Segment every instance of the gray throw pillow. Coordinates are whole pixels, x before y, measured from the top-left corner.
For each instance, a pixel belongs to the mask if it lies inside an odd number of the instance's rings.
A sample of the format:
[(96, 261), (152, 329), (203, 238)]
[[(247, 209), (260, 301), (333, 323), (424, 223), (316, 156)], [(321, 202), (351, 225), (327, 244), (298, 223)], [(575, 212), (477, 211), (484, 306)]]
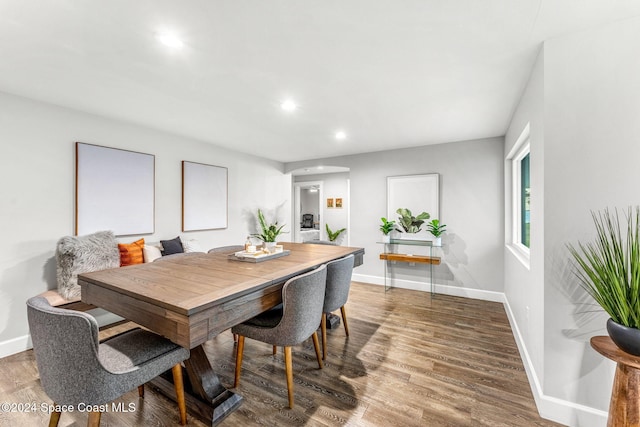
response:
[(160, 241), (163, 248), (162, 254), (163, 256), (181, 253), (185, 253), (184, 252), (183, 246), (179, 236), (171, 240), (162, 240)]

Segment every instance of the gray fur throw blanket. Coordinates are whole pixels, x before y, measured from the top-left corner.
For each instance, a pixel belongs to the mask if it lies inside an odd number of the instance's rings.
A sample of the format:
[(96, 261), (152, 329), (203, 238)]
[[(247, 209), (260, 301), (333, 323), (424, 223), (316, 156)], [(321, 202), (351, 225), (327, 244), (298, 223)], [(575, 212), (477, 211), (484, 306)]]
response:
[(66, 299), (80, 298), (80, 287), (77, 282), (77, 274), (97, 271), (120, 266), (120, 256), (115, 235), (110, 231), (101, 231), (89, 235), (81, 236), (65, 236), (58, 241), (56, 251), (57, 277), (58, 292)]

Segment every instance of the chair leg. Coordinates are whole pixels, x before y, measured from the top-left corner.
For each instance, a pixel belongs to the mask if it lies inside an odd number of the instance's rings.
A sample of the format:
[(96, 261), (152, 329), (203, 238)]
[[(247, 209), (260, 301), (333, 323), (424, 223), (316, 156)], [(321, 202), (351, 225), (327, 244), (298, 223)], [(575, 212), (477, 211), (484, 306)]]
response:
[(172, 369), (174, 384), (179, 411), (180, 417), (180, 425), (186, 425), (187, 421), (186, 408), (184, 388), (183, 380), (182, 367), (180, 363), (177, 363)]
[(234, 342), (235, 343), (237, 343), (238, 339), (238, 335), (237, 334), (233, 334)]
[(347, 338), (349, 335), (349, 331), (348, 326), (346, 313), (345, 308), (345, 306), (342, 306), (341, 309), (342, 318), (345, 331)]
[(327, 351), (327, 338), (326, 323), (327, 317), (326, 313), (323, 313), (321, 319), (321, 324), (322, 346), (322, 359), (326, 361)]
[[(58, 411), (56, 412), (52, 412), (50, 417), (49, 426), (50, 427), (57, 427), (60, 419), (61, 413), (62, 412)], [(54, 405), (55, 407), (55, 402)]]
[(314, 331), (312, 335), (313, 342), (316, 354), (319, 367), (321, 370), (323, 367), (322, 358), (320, 354), (319, 343), (318, 337), (316, 332)]
[(238, 339), (237, 351), (236, 356), (235, 379), (234, 384), (234, 388), (238, 387), (239, 383), (242, 364), (243, 354), (245, 338), (244, 336), (240, 335)]
[(286, 376), (288, 391), (288, 396), (289, 408), (293, 409), (294, 405), (293, 386), (293, 378), (292, 359), (291, 346), (284, 346), (284, 356), (285, 362)]
[(88, 420), (87, 427), (99, 427), (100, 423), (101, 416), (101, 412), (90, 412), (88, 418)]
[(276, 355), (277, 353), (277, 346), (275, 345), (273, 345), (273, 355)]
[(143, 384), (139, 386), (138, 387), (138, 393), (140, 398), (144, 398), (144, 394), (145, 390), (144, 388), (144, 384)]

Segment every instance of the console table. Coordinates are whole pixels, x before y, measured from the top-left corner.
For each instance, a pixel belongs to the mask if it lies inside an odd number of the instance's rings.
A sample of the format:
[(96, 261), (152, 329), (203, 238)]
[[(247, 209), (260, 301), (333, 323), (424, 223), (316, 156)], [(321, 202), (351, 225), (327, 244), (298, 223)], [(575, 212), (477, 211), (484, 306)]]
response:
[[(391, 288), (391, 280), (388, 280), (388, 262), (402, 262), (411, 264), (415, 263), (428, 265), (428, 275), (430, 286), (430, 290), (432, 295), (434, 294), (433, 275), (433, 265), (439, 265), (442, 258), (433, 256), (433, 248), (441, 246), (435, 246), (432, 241), (428, 240), (394, 239), (392, 239), (388, 242), (376, 242), (384, 245), (385, 251), (379, 255), (380, 259), (385, 261), (385, 292)], [(390, 250), (393, 246), (425, 247), (428, 253), (425, 255), (419, 255), (407, 253), (397, 253)]]
[(592, 347), (599, 353), (617, 363), (610, 403), (607, 427), (618, 427), (635, 426), (640, 424), (640, 358), (629, 354), (618, 348), (608, 336), (596, 336), (591, 338), (590, 342)]

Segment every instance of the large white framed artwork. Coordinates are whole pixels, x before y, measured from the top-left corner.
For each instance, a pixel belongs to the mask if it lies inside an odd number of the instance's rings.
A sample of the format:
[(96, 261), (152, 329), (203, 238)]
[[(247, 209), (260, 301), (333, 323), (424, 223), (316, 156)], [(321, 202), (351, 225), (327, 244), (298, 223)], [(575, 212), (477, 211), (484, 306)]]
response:
[[(414, 216), (418, 216), (421, 212), (426, 212), (430, 214), (430, 218), (425, 223), (433, 219), (440, 219), (439, 202), (439, 174), (433, 173), (431, 174), (411, 175), (387, 177), (387, 219), (398, 221), (398, 214), (396, 211), (400, 208), (406, 208), (410, 210)], [(429, 240), (433, 237), (426, 231), (426, 227), (424, 224), (421, 231), (414, 237)]]
[(182, 161), (182, 168), (183, 185), (182, 194), (182, 231), (189, 231), (219, 229), (227, 228), (228, 218), (228, 172), (228, 168), (186, 161)]
[(155, 155), (77, 142), (76, 151), (76, 235), (83, 235), (103, 230), (112, 230), (116, 236), (150, 234), (154, 232)]

